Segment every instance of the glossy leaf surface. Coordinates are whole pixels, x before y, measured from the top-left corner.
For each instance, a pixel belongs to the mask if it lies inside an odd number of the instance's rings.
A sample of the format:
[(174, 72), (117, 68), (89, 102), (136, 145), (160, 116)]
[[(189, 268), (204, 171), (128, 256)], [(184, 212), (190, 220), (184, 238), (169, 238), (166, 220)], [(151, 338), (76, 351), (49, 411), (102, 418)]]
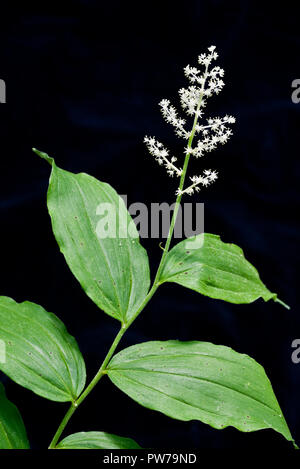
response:
[(146, 252), (139, 242), (139, 236), (135, 225), (126, 208), (124, 201), (109, 184), (101, 182), (93, 177), (84, 173), (76, 174), (58, 168), (52, 158), (42, 152), (34, 151), (46, 160), (53, 166), (48, 191), (48, 207), (52, 222), (53, 231), (60, 248), (72, 272), (79, 282), (86, 293), (103, 311), (122, 322), (126, 323), (134, 314), (144, 299), (149, 289), (150, 279), (148, 257)]
[(140, 446), (133, 440), (129, 438), (126, 438), (103, 432), (90, 431), (92, 432), (81, 432), (73, 434), (68, 436), (60, 442), (56, 447), (58, 449), (140, 449)]
[(7, 297), (0, 297), (0, 336), (6, 346), (6, 354), (5, 361), (0, 362), (0, 369), (14, 381), (41, 396), (54, 401), (71, 401), (77, 398), (85, 384), (86, 375), (84, 362), (76, 341), (67, 331), (63, 323), (54, 315), (35, 303), (28, 302), (18, 303)]
[(269, 291), (262, 282), (257, 271), (245, 258), (242, 249), (235, 245), (222, 242), (219, 236), (206, 233), (185, 240), (174, 246), (167, 255), (166, 262), (160, 278), (160, 283), (169, 282), (174, 282), (198, 292), (209, 297), (222, 300), (233, 303), (250, 303), (261, 297), (266, 301), (272, 299), (276, 299), (277, 295)]
[(108, 367), (107, 373), (113, 383), (133, 399), (145, 407), (159, 411), (173, 418), (186, 421), (196, 419), (208, 424), (217, 429), (233, 426), (242, 431), (247, 432), (267, 428), (271, 428), (282, 434), (288, 440), (293, 440), (264, 369), (256, 362), (246, 355), (238, 353), (227, 347), (204, 342), (155, 341), (135, 345), (120, 352), (113, 358)]
[(27, 436), (25, 427), (20, 413), (15, 405), (7, 399), (4, 387), (0, 381), (0, 449), (29, 449), (29, 444)]

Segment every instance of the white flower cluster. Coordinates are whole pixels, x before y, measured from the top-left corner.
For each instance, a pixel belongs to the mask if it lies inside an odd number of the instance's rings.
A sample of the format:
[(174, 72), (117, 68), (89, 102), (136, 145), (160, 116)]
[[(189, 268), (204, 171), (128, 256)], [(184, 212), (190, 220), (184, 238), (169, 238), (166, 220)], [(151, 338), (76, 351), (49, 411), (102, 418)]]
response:
[(166, 121), (175, 127), (175, 132), (178, 136), (189, 139), (190, 133), (185, 131), (184, 126), (186, 122), (184, 119), (178, 117), (177, 111), (176, 111), (175, 107), (171, 105), (169, 100), (165, 99), (163, 99), (159, 104), (160, 108), (161, 106), (161, 111)]
[(183, 190), (178, 189), (176, 192), (176, 195), (181, 195), (185, 193), (189, 195), (193, 195), (194, 191), (199, 192), (200, 190), (200, 185), (206, 187), (216, 180), (218, 177), (218, 175), (216, 171), (206, 170), (204, 170), (203, 175), (190, 177), (190, 180), (193, 182), (190, 186)]
[(202, 139), (197, 141), (197, 145), (193, 148), (187, 147), (185, 151), (197, 157), (201, 157), (205, 152), (209, 152), (215, 149), (219, 143), (224, 144), (228, 141), (229, 138), (232, 134), (232, 130), (227, 128), (226, 124), (235, 123), (235, 118), (231, 116), (227, 115), (223, 118), (209, 118), (207, 121), (208, 124), (204, 126), (196, 124), (195, 129), (196, 133), (202, 133)]
[[(203, 71), (189, 65), (184, 68), (184, 72), (191, 84), (186, 88), (180, 88), (179, 93), (181, 106), (188, 116), (194, 116), (193, 126), (191, 131), (185, 130), (186, 120), (180, 117), (174, 106), (165, 98), (159, 103), (162, 114), (166, 121), (173, 126), (177, 135), (188, 141), (185, 151), (186, 155), (201, 157), (205, 153), (214, 150), (218, 144), (225, 144), (232, 134), (232, 130), (227, 126), (235, 122), (235, 118), (228, 115), (222, 118), (215, 117), (207, 119), (206, 125), (199, 125), (198, 121), (203, 115), (203, 110), (206, 105), (207, 98), (211, 97), (213, 94), (217, 94), (222, 90), (224, 83), (222, 79), (224, 75), (224, 70), (217, 66), (210, 67), (211, 63), (217, 59), (218, 55), (215, 51), (215, 46), (210, 46), (207, 53), (201, 54), (198, 58), (198, 63), (205, 69)], [(177, 160), (174, 156), (168, 161), (168, 152), (162, 145), (153, 138), (145, 137), (144, 140), (151, 154), (154, 155), (159, 164), (164, 164), (172, 177), (175, 173), (178, 177), (182, 174), (182, 170), (175, 167), (173, 163)], [(199, 191), (199, 185), (207, 186), (217, 178), (217, 173), (206, 169), (203, 176), (195, 176), (192, 179), (193, 184), (185, 190), (177, 192), (192, 194), (194, 190)], [(193, 145), (193, 140), (196, 135), (198, 138), (197, 144)]]
[(149, 153), (154, 156), (160, 165), (164, 165), (167, 169), (168, 174), (172, 177), (175, 173), (177, 176), (181, 176), (182, 172), (182, 168), (177, 168), (174, 164), (177, 160), (177, 158), (173, 156), (170, 160), (167, 158), (169, 155), (169, 151), (159, 142), (153, 137), (149, 137), (145, 136), (144, 141), (146, 143)]

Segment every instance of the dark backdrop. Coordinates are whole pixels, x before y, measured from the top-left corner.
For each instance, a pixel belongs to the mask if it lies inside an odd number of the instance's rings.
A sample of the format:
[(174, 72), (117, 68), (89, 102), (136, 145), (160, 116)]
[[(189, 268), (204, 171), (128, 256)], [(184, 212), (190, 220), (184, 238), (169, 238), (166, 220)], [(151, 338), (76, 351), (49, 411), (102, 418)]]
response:
[[(157, 104), (161, 98), (177, 98), (177, 90), (186, 84), (182, 69), (187, 63), (196, 64), (197, 55), (214, 43), (221, 57), (218, 62), (226, 71), (226, 86), (221, 94), (210, 101), (208, 111), (216, 115), (233, 114), (237, 119), (233, 137), (227, 145), (206, 157), (205, 167), (217, 169), (221, 178), (215, 184), (191, 200), (205, 203), (205, 231), (222, 235), (223, 241), (234, 242), (243, 248), (247, 257), (258, 269), (266, 285), (292, 307), (289, 312), (274, 302), (257, 301), (250, 305), (235, 305), (207, 298), (175, 285), (163, 286), (126, 335), (120, 347), (154, 339), (208, 340), (250, 355), (265, 367), (293, 435), (300, 440), (300, 366), (291, 362), (291, 341), (300, 336), (298, 281), (299, 261), (297, 231), (299, 208), (298, 182), (299, 174), (298, 146), (300, 104), (291, 102), (292, 80), (300, 78), (299, 55), (300, 49), (299, 14), (294, 4), (242, 1), (140, 2), (138, 7), (134, 2), (75, 0), (71, 2), (34, 4), (30, 1), (1, 6), (0, 78), (7, 83), (7, 104), (0, 104), (0, 139), (1, 293), (18, 301), (31, 300), (57, 314), (77, 338), (87, 364), (88, 376), (92, 377), (117, 331), (118, 323), (98, 309), (85, 295), (67, 267), (53, 237), (46, 205), (49, 166), (30, 151), (34, 146), (54, 156), (61, 167), (76, 172), (84, 171), (113, 185), (120, 194), (128, 194), (128, 203), (173, 201), (175, 184), (147, 153), (142, 141), (145, 134), (157, 136), (179, 154), (182, 143), (162, 120)], [(135, 438), (143, 447), (258, 448), (290, 448), (283, 438), (271, 430), (245, 434), (232, 428), (217, 431), (199, 422), (180, 422), (141, 407), (104, 378), (68, 424), (66, 434), (83, 430), (101, 430)], [(1, 374), (9, 397), (21, 410), (33, 448), (47, 446), (68, 405), (47, 401), (19, 387)], [(159, 240), (142, 240), (150, 255), (152, 275), (161, 255)]]

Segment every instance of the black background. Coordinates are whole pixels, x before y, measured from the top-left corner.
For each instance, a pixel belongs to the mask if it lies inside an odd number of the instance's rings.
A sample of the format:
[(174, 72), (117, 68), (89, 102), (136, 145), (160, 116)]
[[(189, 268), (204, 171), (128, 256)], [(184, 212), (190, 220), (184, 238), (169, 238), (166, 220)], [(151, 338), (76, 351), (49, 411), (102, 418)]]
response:
[[(1, 6), (0, 49), (0, 76), (7, 84), (7, 104), (0, 104), (0, 138), (1, 294), (12, 297), (17, 301), (32, 300), (58, 315), (77, 339), (86, 361), (89, 379), (95, 373), (118, 328), (117, 322), (103, 313), (87, 298), (68, 268), (52, 234), (46, 203), (49, 166), (30, 151), (34, 146), (54, 156), (58, 165), (73, 172), (83, 171), (111, 184), (119, 193), (128, 195), (128, 202), (173, 202), (176, 185), (147, 153), (143, 143), (144, 134), (155, 135), (180, 156), (183, 144), (162, 119), (157, 104), (163, 98), (177, 99), (177, 90), (187, 84), (181, 69), (187, 64), (196, 65), (197, 56), (214, 43), (220, 55), (218, 64), (224, 68), (226, 86), (220, 95), (211, 99), (206, 110), (212, 115), (232, 114), (237, 118), (232, 139), (225, 146), (192, 165), (192, 173), (199, 173), (199, 166), (219, 171), (219, 181), (189, 201), (205, 202), (205, 231), (222, 235), (223, 241), (234, 242), (243, 248), (247, 257), (259, 270), (262, 280), (292, 308), (288, 311), (273, 302), (258, 301), (250, 305), (235, 305), (207, 298), (175, 285), (163, 286), (125, 336), (120, 348), (140, 342), (155, 339), (208, 340), (250, 355), (265, 367), (294, 438), (300, 440), (300, 366), (291, 362), (291, 342), (300, 335), (298, 281), (299, 261), (297, 235), (299, 208), (299, 105), (291, 101), (291, 82), (300, 76), (299, 56), (300, 50), (299, 15), (295, 3), (219, 1), (159, 2), (83, 1), (35, 4), (29, 1)], [(291, 448), (281, 436), (270, 430), (246, 434), (232, 428), (217, 431), (199, 422), (181, 422), (140, 407), (104, 378), (68, 424), (66, 435), (75, 431), (102, 430), (136, 439), (141, 446), (159, 448)], [(2, 375), (10, 399), (17, 404), (25, 421), (33, 449), (46, 447), (68, 405), (47, 401), (18, 386)], [(141, 241), (149, 252), (152, 276), (161, 254), (158, 239)]]

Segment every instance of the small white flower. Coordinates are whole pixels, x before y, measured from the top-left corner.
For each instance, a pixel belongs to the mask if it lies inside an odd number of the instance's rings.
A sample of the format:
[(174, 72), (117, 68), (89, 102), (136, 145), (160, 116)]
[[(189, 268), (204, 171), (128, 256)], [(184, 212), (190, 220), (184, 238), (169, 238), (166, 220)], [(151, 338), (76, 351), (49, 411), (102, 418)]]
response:
[(184, 119), (178, 117), (178, 114), (175, 108), (175, 107), (170, 104), (169, 100), (165, 99), (162, 99), (159, 104), (161, 108), (161, 111), (165, 120), (173, 126), (176, 128), (175, 132), (181, 136), (188, 138), (189, 134), (185, 131), (184, 127), (185, 123), (186, 123)]
[(177, 189), (175, 193), (177, 195), (182, 195), (183, 193), (183, 191), (181, 189)]

